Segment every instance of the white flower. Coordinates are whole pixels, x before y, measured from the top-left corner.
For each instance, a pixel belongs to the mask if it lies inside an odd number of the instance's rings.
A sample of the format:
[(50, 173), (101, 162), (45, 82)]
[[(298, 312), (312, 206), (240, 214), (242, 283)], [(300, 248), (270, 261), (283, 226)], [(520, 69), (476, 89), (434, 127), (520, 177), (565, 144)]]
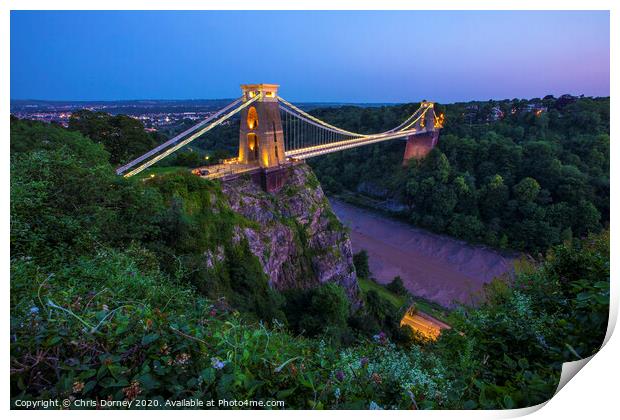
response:
[(213, 357), (212, 359), (211, 357), (212, 367), (215, 368), (216, 370), (220, 370), (223, 369), (226, 363), (225, 361), (221, 361), (219, 358), (215, 357)]
[(377, 402), (371, 401), (369, 407), (370, 410), (383, 410), (383, 408), (376, 403)]

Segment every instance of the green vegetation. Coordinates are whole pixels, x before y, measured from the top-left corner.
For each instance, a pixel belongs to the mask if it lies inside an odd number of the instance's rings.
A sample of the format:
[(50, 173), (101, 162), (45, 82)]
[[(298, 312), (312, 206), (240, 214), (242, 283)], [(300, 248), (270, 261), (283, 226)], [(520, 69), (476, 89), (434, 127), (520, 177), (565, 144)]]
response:
[(358, 276), (362, 278), (368, 278), (370, 275), (367, 252), (365, 250), (361, 250), (361, 251), (353, 255), (353, 260)]
[(450, 311), (438, 304), (417, 296), (410, 295), (407, 290), (398, 288), (398, 293), (393, 291), (393, 285), (395, 280), (397, 285), (399, 277), (386, 285), (382, 285), (378, 283), (373, 279), (363, 278), (359, 277), (358, 282), (361, 290), (367, 295), (372, 291), (381, 297), (385, 301), (390, 303), (393, 307), (399, 313), (411, 306), (444, 322), (448, 322)]
[(152, 176), (150, 175), (162, 175), (179, 172), (188, 172), (188, 168), (184, 166), (153, 166), (146, 169), (137, 175), (141, 178), (147, 178)]
[(400, 276), (396, 276), (391, 282), (387, 284), (386, 288), (393, 293), (400, 296), (407, 296), (410, 294), (404, 286), (402, 278)]
[(358, 281), (360, 287), (363, 292), (367, 294), (370, 291), (374, 291), (380, 295), (383, 298), (392, 304), (394, 308), (399, 309), (404, 306), (407, 302), (407, 298), (404, 296), (396, 294), (390, 291), (385, 287), (379, 284), (372, 280), (365, 278), (359, 278)]
[(286, 309), (287, 319), (291, 328), (295, 332), (315, 337), (326, 333), (331, 336), (331, 341), (339, 342), (343, 340), (342, 334), (347, 332), (347, 320), (350, 313), (350, 305), (347, 297), (342, 288), (333, 283), (327, 283), (316, 288), (305, 290), (293, 289), (285, 292), (286, 300)]
[(124, 115), (110, 115), (104, 112), (95, 112), (87, 110), (82, 110), (72, 114), (69, 124), (69, 130), (78, 131), (95, 142), (103, 145), (110, 154), (110, 162), (114, 164), (122, 164), (144, 153), (153, 148), (165, 139), (157, 133), (147, 133), (142, 123), (135, 118)]
[(549, 397), (555, 389), (562, 363), (591, 355), (599, 348), (606, 332), (609, 306), (609, 237), (606, 233), (556, 247), (550, 251), (546, 260), (538, 270), (525, 265), (520, 271), (511, 287), (498, 280), (487, 289), (487, 302), (477, 309), (466, 311), (450, 320), (454, 328), (437, 342), (437, 350), (447, 357), (453, 356), (460, 366), (463, 380), (458, 380), (465, 406), (475, 408), (510, 407), (536, 404)]
[[(402, 168), (403, 142), (389, 142), (337, 153), (314, 159), (311, 163), (325, 190), (331, 194), (348, 196), (348, 201), (371, 207), (387, 198), (394, 198), (409, 208), (401, 216), (419, 226), (469, 241), (498, 247), (538, 253), (571, 237), (583, 237), (592, 232), (598, 232), (609, 224), (609, 98), (548, 97), (542, 99), (475, 102), (436, 106), (439, 112), (445, 112), (445, 126), (442, 130), (438, 145), (427, 158)], [(344, 107), (313, 110), (313, 114), (331, 123), (356, 132), (380, 132), (395, 126), (416, 108), (412, 105), (370, 108)]]
[[(511, 284), (497, 281), (488, 288), (485, 302), (478, 308), (460, 308), (448, 316), (453, 328), (433, 343), (420, 342), (397, 326), (402, 312), (392, 302), (404, 298), (361, 278), (363, 306), (352, 312), (341, 288), (333, 284), (281, 294), (269, 288), (264, 272), (244, 241), (235, 239), (234, 229), (255, 225), (229, 208), (218, 184), (178, 171), (144, 179), (116, 177), (113, 164), (107, 141), (89, 139), (77, 131), (11, 118), (11, 401), (76, 398), (141, 402), (154, 398), (163, 408), (167, 400), (283, 400), (286, 408), (511, 408), (540, 403), (551, 397), (556, 387), (562, 362), (592, 355), (601, 345), (607, 323), (609, 295), (609, 237), (607, 232), (577, 240), (576, 236), (553, 248), (538, 266), (523, 264)], [(526, 181), (514, 191), (523, 201), (532, 197), (533, 182)], [(356, 264), (363, 272), (364, 258), (356, 257)]]
[[(141, 121), (135, 118), (124, 115), (111, 115), (104, 112), (95, 112), (88, 110), (82, 110), (72, 114), (69, 124), (69, 129), (81, 133), (95, 142), (103, 145), (110, 154), (110, 162), (115, 165), (124, 164), (194, 125), (195, 121), (187, 120), (171, 131), (167, 130), (160, 132), (146, 132)], [(210, 132), (208, 139), (200, 138), (193, 142), (191, 146), (180, 150), (163, 159), (149, 170), (154, 171), (160, 168), (173, 167), (193, 168), (210, 163), (217, 163), (220, 159), (229, 158), (235, 154), (237, 145), (229, 144), (229, 139), (237, 137), (239, 124), (238, 120), (232, 120), (233, 124), (220, 126)], [(232, 136), (232, 130), (236, 128), (237, 132)], [(204, 159), (209, 155), (209, 160)]]

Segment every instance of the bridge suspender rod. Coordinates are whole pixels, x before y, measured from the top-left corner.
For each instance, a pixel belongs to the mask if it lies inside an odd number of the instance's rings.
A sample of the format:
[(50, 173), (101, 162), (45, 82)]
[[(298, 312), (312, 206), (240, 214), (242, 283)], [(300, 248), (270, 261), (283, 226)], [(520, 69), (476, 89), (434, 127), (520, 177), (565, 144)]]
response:
[[(409, 117), (398, 126), (390, 130), (381, 133), (373, 134), (364, 134), (352, 132), (337, 127), (327, 123), (305, 112), (278, 95), (278, 99), (281, 103), (280, 108), (298, 118), (306, 120), (305, 121), (324, 129), (331, 130), (340, 134), (349, 135), (355, 137), (369, 137), (380, 134), (384, 134), (399, 131), (403, 131), (410, 127), (414, 124), (425, 114), (428, 109), (427, 106), (416, 119), (416, 114), (422, 109), (422, 105)], [(414, 121), (410, 122), (413, 118), (415, 119)]]
[(303, 159), (343, 150), (375, 143), (407, 136), (411, 134), (420, 134), (414, 129), (410, 130), (393, 133), (383, 134), (365, 138), (357, 138), (335, 142), (331, 144), (324, 146), (307, 147), (302, 149), (287, 151), (285, 156), (297, 159)]
[(418, 131), (414, 128), (409, 130), (401, 131), (393, 133), (383, 133), (361, 138), (349, 138), (328, 144), (323, 147), (321, 145), (317, 146), (310, 146), (284, 152), (286, 156), (297, 157), (297, 155), (319, 150), (326, 150), (334, 148), (338, 148), (351, 145), (354, 147), (358, 145), (369, 144), (381, 141), (405, 137), (411, 134), (420, 134), (426, 132), (426, 130)]
[[(402, 123), (398, 126), (392, 129), (387, 131), (389, 133), (404, 130), (407, 125), (408, 127), (409, 122), (416, 117), (416, 115), (420, 112), (421, 108), (418, 108), (413, 114)], [(416, 120), (417, 122), (417, 117)]]
[(350, 135), (363, 137), (367, 135), (351, 132), (334, 126), (323, 121), (303, 111), (287, 101), (282, 98), (283, 97), (278, 96), (278, 100), (293, 110), (299, 115), (295, 115), (300, 118), (303, 116), (307, 120), (311, 120), (318, 124), (324, 128), (329, 128), (336, 131), (336, 132), (349, 134)]
[(263, 96), (260, 94), (242, 104), (242, 105), (224, 115), (201, 130), (195, 133), (186, 139), (162, 153), (130, 172), (124, 175), (126, 177), (130, 177), (140, 172), (189, 143), (202, 135), (223, 122), (235, 114), (248, 106)]
[(346, 135), (353, 135), (357, 137), (363, 137), (369, 135), (353, 134), (347, 131), (335, 128), (328, 127), (315, 122), (307, 118), (303, 115), (301, 115), (294, 111), (287, 108), (286, 106), (280, 105), (280, 109), (289, 114), (297, 119), (305, 122), (321, 129), (339, 134)]
[(423, 109), (425, 110), (414, 120), (405, 127), (400, 130), (401, 131), (405, 131), (415, 124), (422, 118), (424, 117), (429, 108), (428, 107)]
[(146, 159), (178, 141), (211, 121), (241, 102), (242, 98), (239, 98), (214, 114), (199, 123), (184, 131), (178, 135), (156, 147), (143, 155), (120, 167), (116, 169), (117, 175), (120, 175), (127, 170)]

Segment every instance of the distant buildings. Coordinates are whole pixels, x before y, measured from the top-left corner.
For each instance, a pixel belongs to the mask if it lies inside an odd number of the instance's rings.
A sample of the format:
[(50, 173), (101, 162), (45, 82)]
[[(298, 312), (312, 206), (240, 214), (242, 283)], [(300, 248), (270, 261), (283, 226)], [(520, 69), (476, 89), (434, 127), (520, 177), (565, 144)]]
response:
[(516, 99), (510, 100), (479, 102), (462, 103), (461, 116), (464, 122), (470, 124), (491, 123), (500, 121), (508, 117), (516, 117), (520, 115), (531, 114), (539, 116), (548, 111), (550, 107), (556, 108), (555, 103), (561, 100), (567, 102), (571, 100), (569, 95), (565, 95), (557, 100), (552, 97), (545, 97), (545, 100), (535, 99), (529, 101)]
[(214, 113), (210, 111), (180, 112), (183, 110), (175, 111), (160, 111), (156, 109), (150, 110), (141, 110), (137, 112), (129, 112), (125, 109), (121, 112), (115, 112), (114, 107), (109, 105), (91, 106), (86, 106), (48, 105), (44, 107), (33, 105), (26, 105), (12, 110), (11, 114), (18, 118), (40, 121), (48, 123), (56, 123), (68, 128), (72, 112), (83, 109), (87, 109), (91, 111), (101, 111), (116, 114), (122, 113), (141, 121), (145, 127), (146, 132), (154, 132), (166, 128), (173, 127), (181, 123), (185, 120), (198, 121), (206, 118)]
[(504, 118), (504, 113), (498, 106), (494, 106), (496, 107), (491, 108), (491, 110), (487, 120), (492, 121), (497, 121)]
[(536, 116), (540, 116), (542, 113), (547, 111), (548, 110), (546, 106), (544, 106), (540, 103), (534, 102), (536, 103), (531, 103), (527, 104), (523, 110), (523, 111), (528, 112), (532, 112), (536, 114)]

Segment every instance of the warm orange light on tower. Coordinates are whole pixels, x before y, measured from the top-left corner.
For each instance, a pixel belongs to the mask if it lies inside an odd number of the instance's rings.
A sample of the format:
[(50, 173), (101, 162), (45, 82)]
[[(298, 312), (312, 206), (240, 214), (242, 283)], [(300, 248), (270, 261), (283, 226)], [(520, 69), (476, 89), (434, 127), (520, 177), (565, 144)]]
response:
[(442, 113), (435, 117), (434, 126), (436, 128), (443, 128), (444, 118), (444, 113)]
[(268, 167), (269, 165), (269, 157), (268, 152), (267, 150), (263, 150), (262, 155), (262, 160), (264, 167)]
[(253, 106), (249, 108), (247, 116), (247, 125), (249, 129), (253, 130), (257, 128), (258, 126), (258, 116), (256, 108)]

